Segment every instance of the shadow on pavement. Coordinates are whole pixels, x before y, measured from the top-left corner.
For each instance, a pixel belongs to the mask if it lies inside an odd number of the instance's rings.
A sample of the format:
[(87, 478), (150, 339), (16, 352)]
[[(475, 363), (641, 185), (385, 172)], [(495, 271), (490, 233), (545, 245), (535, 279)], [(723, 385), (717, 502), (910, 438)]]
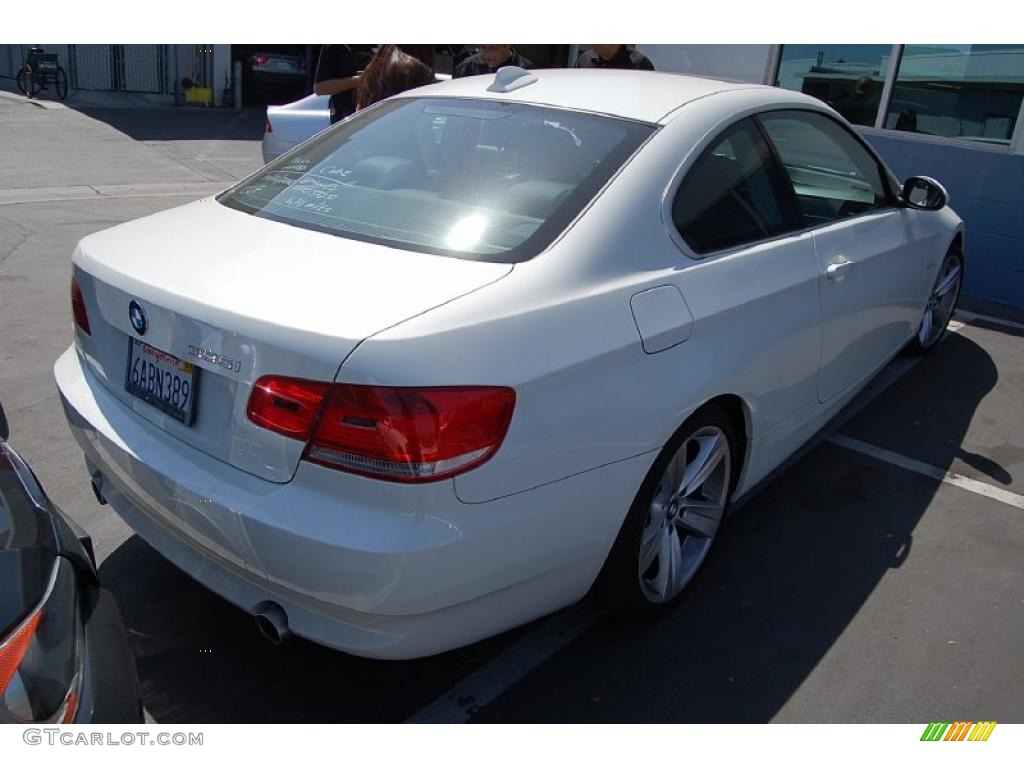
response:
[[(1020, 406), (1020, 392), (1024, 384), (1024, 371), (1019, 364), (1024, 332), (975, 321), (947, 337), (938, 349), (893, 385), (867, 409), (841, 428), (844, 434), (944, 469), (960, 473), (977, 480), (1024, 493), (1024, 410)], [(983, 354), (977, 345), (980, 340), (986, 345)], [(1000, 386), (994, 390), (996, 376), (1000, 377)], [(986, 360), (975, 359), (985, 354)]]
[[(825, 442), (785, 472), (728, 521), (706, 565), (679, 606), (655, 621), (628, 625), (609, 618), (476, 717), (480, 722), (766, 722), (772, 719), (814, 671), (889, 571), (902, 567), (913, 549), (915, 529), (932, 502), (940, 483)], [(952, 462), (979, 403), (996, 384), (998, 372), (989, 354), (973, 341), (957, 334), (950, 338), (861, 413), (883, 421), (894, 414), (926, 410), (935, 392), (936, 372), (952, 368), (963, 372), (956, 385), (957, 406), (930, 428), (947, 453), (941, 468)], [(871, 669), (850, 668), (849, 685), (870, 685)], [(819, 721), (833, 719), (823, 705)]]
[(262, 140), (265, 126), (265, 109), (234, 110), (214, 108), (117, 108), (68, 106), (82, 114), (106, 124), (136, 141), (200, 140), (239, 140), (243, 141)]
[(185, 575), (135, 534), (107, 557), (100, 567), (101, 582), (115, 595), (128, 631), (129, 641), (136, 659), (144, 706), (157, 722), (388, 722), (405, 720), (530, 628), (521, 628), (481, 643), (428, 659), (398, 662), (358, 658), (294, 637), (275, 648), (259, 635), (253, 618)]
[[(546, 663), (478, 715), (476, 720), (510, 722), (764, 722), (772, 719), (824, 657), (888, 571), (902, 566), (914, 545), (914, 531), (940, 484), (825, 442), (771, 484), (729, 521), (707, 565), (680, 605), (659, 620), (635, 626), (606, 620)], [(523, 629), (435, 658), (409, 662), (374, 662), (351, 657), (296, 639), (275, 649), (258, 638), (251, 618), (186, 577), (135, 536), (104, 561), (100, 578), (116, 595), (136, 653), (145, 706), (160, 722), (231, 721), (396, 721), (408, 717), (519, 636)], [(918, 379), (916, 399), (887, 407), (927, 407), (931, 371), (951, 366), (966, 372), (957, 389), (958, 404), (935, 429), (952, 460), (979, 403), (997, 382), (997, 370), (986, 350), (963, 336), (953, 335), (903, 379)]]

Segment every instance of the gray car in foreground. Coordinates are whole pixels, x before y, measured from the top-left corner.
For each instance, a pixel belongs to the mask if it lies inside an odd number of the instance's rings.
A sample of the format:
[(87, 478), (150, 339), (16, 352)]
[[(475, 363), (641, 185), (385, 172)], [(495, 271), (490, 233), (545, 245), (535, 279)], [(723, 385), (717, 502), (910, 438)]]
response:
[(30, 468), (7, 441), (8, 426), (0, 405), (0, 724), (143, 723), (140, 695), (134, 660), (127, 641), (126, 631), (113, 596), (100, 586), (89, 536), (63, 515), (47, 496)]

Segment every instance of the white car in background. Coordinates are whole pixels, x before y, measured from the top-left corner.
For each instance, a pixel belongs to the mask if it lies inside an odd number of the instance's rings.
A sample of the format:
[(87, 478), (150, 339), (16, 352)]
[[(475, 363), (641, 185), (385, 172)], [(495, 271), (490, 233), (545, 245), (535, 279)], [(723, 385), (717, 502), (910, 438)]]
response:
[(265, 130), (261, 148), (265, 165), (309, 138), (330, 126), (329, 97), (312, 94), (294, 102), (283, 105), (271, 105), (267, 107)]
[(813, 97), (780, 89), (650, 72), (511, 70), (434, 85), (381, 102), (310, 140), (221, 195), (88, 235), (73, 253), (74, 344), (55, 362), (56, 385), (96, 490), (153, 547), (209, 588), (253, 614), (265, 635), (280, 641), (290, 632), (351, 653), (382, 658), (419, 657), (466, 644), (572, 604), (601, 577), (615, 609), (630, 615), (657, 613), (676, 601), (701, 566), (732, 500), (750, 490), (802, 444), (901, 350), (928, 351), (940, 340), (955, 305), (962, 277), (963, 229), (938, 182), (916, 176), (901, 185), (841, 117)]
[[(268, 106), (264, 134), (261, 147), (263, 160), (266, 164), (330, 126), (329, 97), (312, 94), (289, 104)], [(439, 82), (451, 79), (450, 75), (438, 72), (435, 76)]]

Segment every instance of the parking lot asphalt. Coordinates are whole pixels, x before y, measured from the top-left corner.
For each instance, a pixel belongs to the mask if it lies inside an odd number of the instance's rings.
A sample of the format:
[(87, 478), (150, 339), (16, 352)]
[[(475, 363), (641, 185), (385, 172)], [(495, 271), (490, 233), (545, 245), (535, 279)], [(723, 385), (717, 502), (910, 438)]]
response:
[[(657, 621), (626, 625), (604, 615), (596, 595), (583, 604), (593, 622), (552, 633), (549, 619), (435, 658), (405, 662), (376, 662), (347, 656), (296, 638), (275, 649), (259, 637), (250, 618), (170, 565), (93, 497), (79, 451), (65, 425), (51, 374), (52, 363), (70, 341), (69, 256), (78, 239), (96, 230), (207, 195), (259, 167), (259, 112), (46, 109), (0, 97), (0, 392), (18, 450), (28, 459), (54, 501), (93, 535), (104, 585), (115, 594), (129, 629), (148, 716), (159, 722), (404, 721), (445, 702), (476, 722), (927, 722), (938, 719), (1024, 721), (1024, 509), (985, 489), (1024, 495), (1024, 329), (972, 318), (919, 363), (898, 360), (878, 379), (893, 382), (729, 518), (707, 564), (678, 608)], [(486, 690), (479, 707), (465, 691)]]

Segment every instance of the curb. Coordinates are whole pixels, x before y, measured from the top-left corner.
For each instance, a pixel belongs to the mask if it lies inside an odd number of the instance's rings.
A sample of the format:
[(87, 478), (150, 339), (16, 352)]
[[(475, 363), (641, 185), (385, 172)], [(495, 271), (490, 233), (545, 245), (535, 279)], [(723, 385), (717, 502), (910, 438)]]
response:
[(17, 103), (22, 103), (31, 105), (45, 109), (65, 109), (69, 108), (65, 104), (46, 100), (30, 99), (24, 95), (0, 90), (0, 98)]

